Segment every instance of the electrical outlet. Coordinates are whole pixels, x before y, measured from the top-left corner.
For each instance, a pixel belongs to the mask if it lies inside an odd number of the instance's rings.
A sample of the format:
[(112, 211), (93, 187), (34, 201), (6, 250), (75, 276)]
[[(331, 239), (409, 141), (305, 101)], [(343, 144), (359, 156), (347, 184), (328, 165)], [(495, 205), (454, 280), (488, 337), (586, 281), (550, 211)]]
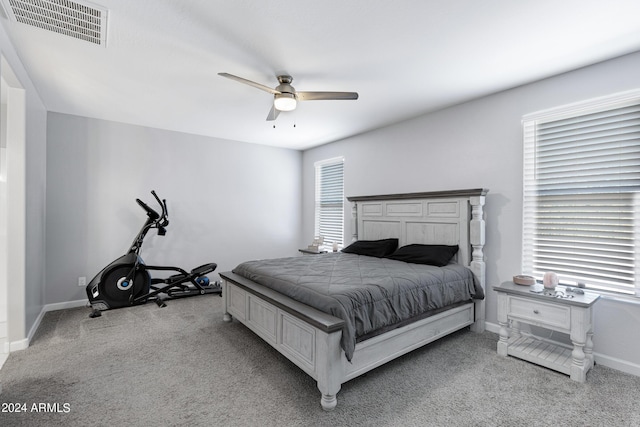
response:
[(78, 277), (78, 286), (81, 287), (86, 287), (87, 284), (86, 277), (82, 276), (80, 277)]

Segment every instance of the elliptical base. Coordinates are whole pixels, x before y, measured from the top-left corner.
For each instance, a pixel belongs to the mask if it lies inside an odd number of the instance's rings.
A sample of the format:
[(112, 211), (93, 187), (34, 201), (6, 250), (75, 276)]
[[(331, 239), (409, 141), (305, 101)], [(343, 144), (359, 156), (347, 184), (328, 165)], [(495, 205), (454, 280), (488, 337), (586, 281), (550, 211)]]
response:
[[(203, 286), (201, 290), (193, 286), (176, 287), (165, 292), (164, 291), (148, 297), (141, 301), (128, 305), (130, 306), (141, 305), (151, 301), (155, 302), (161, 308), (166, 307), (166, 301), (177, 299), (201, 295), (216, 294), (222, 297), (222, 290), (221, 283), (217, 281), (212, 284), (207, 286)], [(125, 305), (120, 305), (117, 307), (110, 307), (103, 301), (93, 301), (88, 304), (91, 309), (89, 317), (93, 318), (100, 317), (103, 311), (119, 308), (126, 307)]]

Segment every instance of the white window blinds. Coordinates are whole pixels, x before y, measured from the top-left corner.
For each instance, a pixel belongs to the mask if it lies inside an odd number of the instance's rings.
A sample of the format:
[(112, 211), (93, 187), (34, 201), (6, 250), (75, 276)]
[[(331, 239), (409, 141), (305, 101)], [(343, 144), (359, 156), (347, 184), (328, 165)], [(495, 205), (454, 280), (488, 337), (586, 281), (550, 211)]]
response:
[(341, 157), (315, 163), (315, 171), (316, 175), (315, 180), (315, 236), (324, 236), (324, 245), (331, 245), (336, 242), (339, 246), (343, 244), (344, 204), (344, 159)]
[(575, 285), (582, 284), (588, 288), (640, 295), (639, 278), (639, 254), (636, 248), (640, 240), (640, 94), (636, 92), (580, 105), (576, 105), (535, 116), (528, 116), (523, 119), (524, 133), (523, 272), (540, 279), (546, 271), (556, 272), (562, 283)]

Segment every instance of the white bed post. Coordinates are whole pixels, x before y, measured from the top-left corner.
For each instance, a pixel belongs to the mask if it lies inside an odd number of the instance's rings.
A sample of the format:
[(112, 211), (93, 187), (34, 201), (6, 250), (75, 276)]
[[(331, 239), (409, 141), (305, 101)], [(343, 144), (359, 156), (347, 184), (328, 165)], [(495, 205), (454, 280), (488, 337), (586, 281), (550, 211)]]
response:
[(318, 360), (317, 369), (317, 386), (321, 393), (321, 406), (326, 411), (333, 410), (337, 404), (337, 399), (336, 395), (341, 388), (341, 384), (345, 375), (342, 360), (343, 352), (340, 346), (341, 332), (335, 332), (330, 334), (322, 332), (318, 332), (316, 336), (316, 341)]
[(358, 230), (357, 223), (358, 225), (357, 216), (357, 203), (353, 201), (351, 211), (351, 226), (352, 238), (352, 242), (356, 242), (358, 239)]
[(228, 300), (227, 302), (228, 294), (228, 286), (227, 282), (224, 278), (221, 283), (221, 296), (223, 300), (223, 321), (227, 322), (231, 322), (232, 321), (232, 317), (230, 313), (228, 311)]
[(485, 311), (486, 289), (486, 265), (484, 261), (483, 249), (485, 242), (485, 223), (483, 215), (483, 207), (485, 203), (485, 195), (471, 196), (469, 199), (472, 211), (471, 212), (472, 218), (470, 222), (470, 241), (472, 248), (472, 259), (470, 263), (470, 267), (478, 279), (485, 293), (485, 299), (475, 301), (475, 322), (471, 327), (472, 331), (480, 333), (485, 330)]

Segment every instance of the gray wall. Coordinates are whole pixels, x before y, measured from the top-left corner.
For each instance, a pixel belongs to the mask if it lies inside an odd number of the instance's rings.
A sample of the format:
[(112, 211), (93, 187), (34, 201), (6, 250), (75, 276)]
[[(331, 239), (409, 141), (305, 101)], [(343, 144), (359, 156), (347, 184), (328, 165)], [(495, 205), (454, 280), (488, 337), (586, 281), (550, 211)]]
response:
[[(24, 271), (20, 275), (24, 280), (24, 286), (9, 282), (9, 306), (9, 341), (17, 342), (25, 339), (44, 306), (45, 272), (45, 226), (46, 150), (46, 121), (47, 113), (45, 107), (32, 83), (3, 27), (0, 25), (0, 51), (15, 74), (24, 92), (25, 110), (25, 135), (24, 152), (24, 166), (24, 183), (7, 184), (21, 193), (17, 198), (10, 196), (8, 210), (17, 208), (11, 205), (12, 201), (18, 200), (24, 204), (24, 254), (20, 254), (24, 261)], [(9, 251), (16, 249), (9, 247)]]
[[(436, 112), (399, 124), (306, 151), (303, 156), (303, 238), (309, 240), (313, 235), (314, 161), (345, 155), (345, 195), (350, 196), (484, 187), (490, 190), (486, 199), (487, 243), (485, 248), (488, 287), (501, 283), (520, 272), (521, 261), (522, 195), (522, 138), (521, 119), (524, 114), (640, 87), (640, 53), (636, 53)], [(640, 305), (604, 299), (595, 308), (595, 351), (601, 363), (640, 375)], [(487, 321), (496, 325), (496, 293), (489, 290), (487, 300)], [(347, 242), (351, 235), (351, 224), (347, 220), (345, 234)], [(350, 205), (345, 210), (345, 217), (350, 219)], [(554, 334), (553, 339), (564, 340), (559, 334)]]
[(145, 212), (134, 202), (137, 197), (153, 207), (155, 202), (149, 192), (153, 189), (168, 202), (170, 223), (166, 237), (149, 232), (141, 254), (147, 264), (176, 266), (189, 269), (208, 262), (218, 262), (218, 272), (233, 269), (239, 262), (251, 259), (296, 255), (301, 231), (301, 153), (297, 151), (229, 141), (50, 112), (48, 116), (47, 141), (47, 222), (46, 303), (54, 303), (86, 299), (84, 288), (76, 286), (80, 275), (90, 280), (101, 268), (125, 252), (146, 218)]
[(45, 263), (46, 256), (45, 252), (46, 194), (46, 156), (47, 148), (46, 135), (47, 115), (46, 110), (34, 89), (28, 88), (27, 92), (26, 131), (26, 193), (25, 197), (26, 211), (25, 225), (26, 229), (26, 261), (25, 284), (25, 326), (27, 334), (35, 323), (43, 308), (46, 282)]

